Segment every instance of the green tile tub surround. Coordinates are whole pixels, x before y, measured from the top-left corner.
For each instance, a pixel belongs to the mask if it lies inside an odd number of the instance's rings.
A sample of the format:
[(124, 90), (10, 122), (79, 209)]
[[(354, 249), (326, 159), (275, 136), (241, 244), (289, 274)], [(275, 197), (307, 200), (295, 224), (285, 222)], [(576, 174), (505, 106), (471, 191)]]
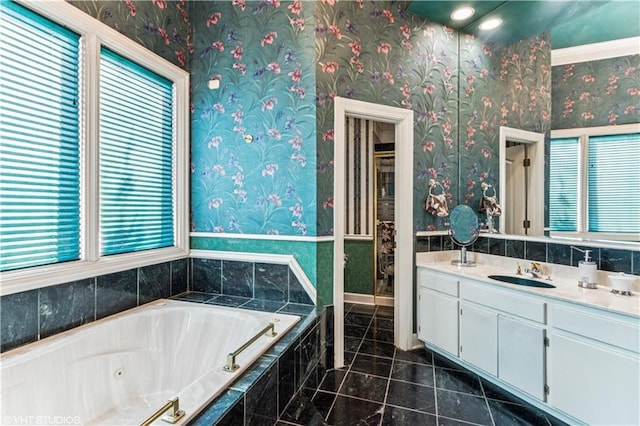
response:
[(316, 263), (317, 247), (318, 243), (314, 241), (291, 241), (244, 238), (228, 238), (190, 237), (190, 247), (192, 250), (196, 249), (218, 251), (273, 254), (295, 255), (296, 260), (307, 276), (313, 285), (317, 288), (317, 278)]
[(1, 296), (0, 301), (0, 353), (74, 328), (146, 303), (158, 299), (176, 295), (185, 292), (189, 284), (189, 258), (182, 259), (85, 279)]
[(320, 335), (325, 335), (328, 327), (326, 308), (319, 308), (313, 312), (303, 317), (286, 335), (255, 362), (229, 389), (205, 408), (191, 424), (195, 426), (205, 425), (274, 424), (292, 399), (304, 388), (316, 388), (327, 369), (332, 367), (332, 357), (327, 356), (332, 341), (320, 339)]
[(345, 240), (344, 245), (344, 250), (348, 258), (345, 270), (344, 291), (348, 293), (355, 293), (369, 295), (374, 295), (373, 249), (373, 241)]
[[(236, 306), (242, 305), (252, 299), (265, 302), (277, 302), (281, 306), (287, 303), (309, 305), (313, 306), (314, 302), (293, 272), (287, 264), (270, 263), (236, 260), (226, 260), (191, 257), (192, 282), (191, 289), (203, 297), (213, 298), (217, 296), (214, 303)], [(260, 302), (254, 302), (258, 307)]]
[(307, 277), (317, 291), (316, 304), (320, 306), (328, 305), (333, 303), (333, 241), (291, 241), (244, 238), (229, 238), (191, 237), (190, 244), (191, 249), (251, 253), (278, 254), (293, 255)]

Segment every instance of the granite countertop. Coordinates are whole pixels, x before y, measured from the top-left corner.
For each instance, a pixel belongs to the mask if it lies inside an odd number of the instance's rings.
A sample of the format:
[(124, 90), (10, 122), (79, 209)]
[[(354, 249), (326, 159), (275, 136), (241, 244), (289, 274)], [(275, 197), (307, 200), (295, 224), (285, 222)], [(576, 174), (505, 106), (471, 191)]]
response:
[(562, 301), (579, 304), (640, 318), (640, 295), (639, 291), (640, 279), (637, 279), (631, 296), (627, 296), (611, 293), (611, 288), (608, 282), (608, 276), (616, 273), (598, 270), (598, 289), (586, 289), (578, 286), (578, 268), (541, 262), (543, 274), (551, 277), (552, 281), (539, 280), (556, 286), (556, 288), (542, 288), (530, 287), (506, 283), (487, 278), (490, 275), (507, 275), (516, 276), (517, 262), (521, 265), (523, 277), (531, 278), (529, 274), (524, 274), (524, 269), (530, 267), (531, 261), (527, 260), (467, 252), (467, 258), (476, 262), (476, 267), (462, 267), (451, 264), (451, 260), (459, 259), (459, 251), (416, 253), (416, 266), (428, 268), (436, 271), (463, 276), (495, 286), (517, 290), (527, 294), (542, 296)]

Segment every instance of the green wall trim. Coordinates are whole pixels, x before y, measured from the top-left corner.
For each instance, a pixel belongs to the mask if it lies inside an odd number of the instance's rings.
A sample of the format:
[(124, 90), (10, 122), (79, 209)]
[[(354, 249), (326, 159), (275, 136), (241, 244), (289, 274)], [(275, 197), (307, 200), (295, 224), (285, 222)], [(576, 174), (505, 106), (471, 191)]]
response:
[(317, 247), (321, 244), (314, 241), (309, 242), (305, 241), (290, 241), (240, 238), (236, 239), (230, 238), (190, 237), (190, 249), (197, 249), (222, 251), (254, 253), (293, 255), (315, 288), (318, 289), (318, 279), (316, 271), (316, 263)]
[(333, 263), (334, 241), (317, 242), (317, 306), (333, 305)]
[(351, 240), (344, 240), (344, 252), (348, 255), (348, 259), (345, 271), (345, 278), (344, 291), (350, 293), (355, 293), (369, 295), (374, 295), (373, 249), (373, 241)]

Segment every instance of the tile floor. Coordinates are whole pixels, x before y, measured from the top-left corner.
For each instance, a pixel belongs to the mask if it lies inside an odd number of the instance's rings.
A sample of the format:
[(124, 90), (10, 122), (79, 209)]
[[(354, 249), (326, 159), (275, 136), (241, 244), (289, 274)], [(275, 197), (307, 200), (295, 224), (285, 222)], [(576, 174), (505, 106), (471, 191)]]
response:
[(393, 347), (393, 313), (392, 308), (346, 304), (345, 309), (345, 368), (328, 370), (316, 389), (305, 388), (298, 397), (294, 399), (276, 425), (405, 425), (409, 426), (436, 425), (560, 425), (564, 423), (521, 401), (475, 375), (440, 356), (425, 349), (404, 352)]

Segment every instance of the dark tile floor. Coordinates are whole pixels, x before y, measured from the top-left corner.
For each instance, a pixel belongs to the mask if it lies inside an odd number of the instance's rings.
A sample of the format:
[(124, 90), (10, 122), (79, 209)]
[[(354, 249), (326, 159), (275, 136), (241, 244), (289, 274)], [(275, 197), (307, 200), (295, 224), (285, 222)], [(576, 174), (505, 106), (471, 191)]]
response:
[(393, 347), (393, 312), (391, 308), (347, 304), (345, 308), (345, 368), (328, 370), (316, 389), (304, 388), (298, 397), (294, 399), (276, 425), (405, 425), (409, 426), (436, 425), (563, 425), (560, 421), (527, 404), (465, 369), (426, 349), (402, 351)]

